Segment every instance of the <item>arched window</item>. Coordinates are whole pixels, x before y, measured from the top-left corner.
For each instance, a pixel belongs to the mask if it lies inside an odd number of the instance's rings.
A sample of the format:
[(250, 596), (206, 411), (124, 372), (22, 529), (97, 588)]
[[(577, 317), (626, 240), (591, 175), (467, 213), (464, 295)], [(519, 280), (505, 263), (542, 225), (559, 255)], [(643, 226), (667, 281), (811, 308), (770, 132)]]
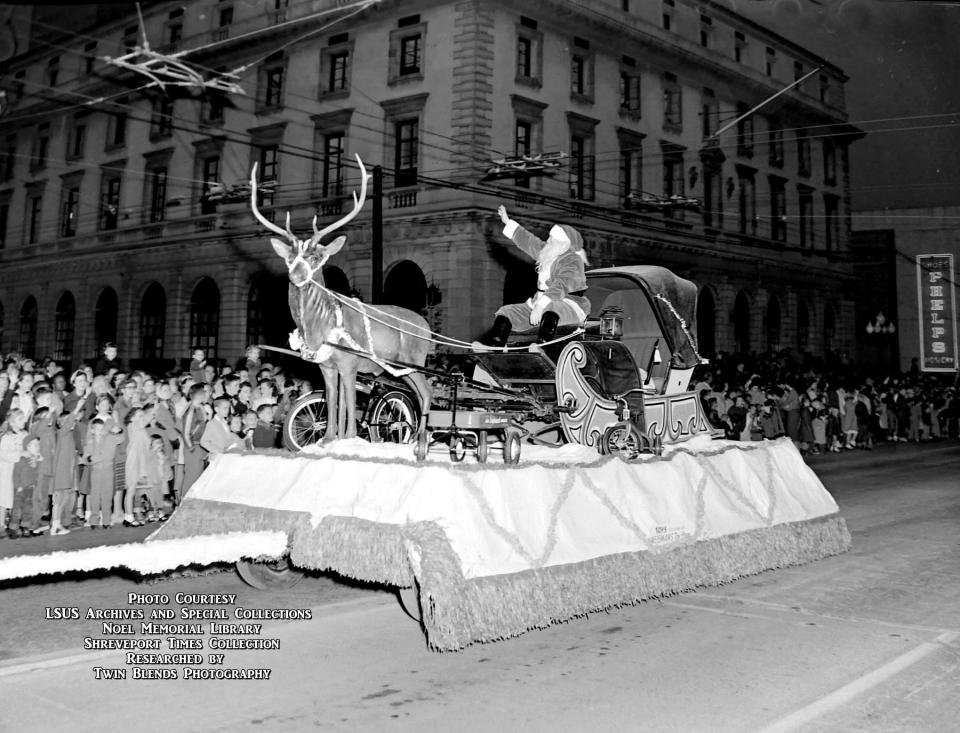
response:
[(20, 312), (20, 322), (18, 350), (23, 355), (35, 358), (36, 347), (38, 311), (37, 302), (33, 296), (28, 296), (23, 303)]
[(75, 298), (68, 290), (60, 298), (56, 306), (55, 321), (55, 338), (54, 359), (62, 365), (68, 365), (72, 362), (76, 314)]
[(247, 344), (264, 344), (285, 346), (289, 335), (294, 326), (288, 303), (288, 279), (286, 275), (278, 276), (265, 271), (254, 276), (248, 293), (246, 339)]
[(700, 353), (704, 356), (714, 356), (716, 348), (715, 333), (715, 303), (713, 295), (709, 288), (703, 288), (699, 294), (697, 305), (697, 340)]
[(768, 302), (766, 317), (766, 341), (768, 350), (772, 352), (779, 352), (781, 349), (781, 309), (779, 300), (776, 296), (771, 295)]
[(159, 283), (153, 282), (148, 287), (141, 298), (140, 319), (140, 332), (141, 338), (140, 355), (143, 360), (155, 360), (163, 358), (164, 348), (166, 305), (166, 298), (164, 289)]
[(835, 349), (836, 325), (836, 314), (832, 304), (827, 303), (825, 307), (824, 316), (824, 347), (826, 353)]
[(390, 270), (385, 280), (383, 298), (384, 304), (401, 306), (417, 313), (423, 313), (427, 304), (426, 290), (427, 286), (424, 274), (418, 265), (411, 261), (407, 260), (396, 263)]
[(323, 282), (328, 289), (341, 294), (349, 296), (351, 291), (351, 287), (348, 279), (345, 273), (338, 267), (333, 266), (323, 269)]
[(797, 349), (799, 354), (803, 354), (809, 351), (809, 332), (810, 328), (809, 319), (809, 310), (805, 300), (798, 300), (797, 325)]
[(107, 286), (100, 294), (95, 305), (94, 324), (94, 355), (101, 354), (106, 343), (117, 341), (118, 306), (118, 299), (115, 291)]
[(744, 355), (749, 354), (750, 350), (750, 306), (748, 298), (744, 292), (740, 291), (736, 296), (734, 308), (734, 334), (735, 348), (737, 352)]
[(208, 359), (216, 358), (218, 347), (220, 305), (220, 293), (216, 284), (211, 278), (203, 278), (194, 289), (190, 302), (190, 349), (198, 348), (204, 350)]

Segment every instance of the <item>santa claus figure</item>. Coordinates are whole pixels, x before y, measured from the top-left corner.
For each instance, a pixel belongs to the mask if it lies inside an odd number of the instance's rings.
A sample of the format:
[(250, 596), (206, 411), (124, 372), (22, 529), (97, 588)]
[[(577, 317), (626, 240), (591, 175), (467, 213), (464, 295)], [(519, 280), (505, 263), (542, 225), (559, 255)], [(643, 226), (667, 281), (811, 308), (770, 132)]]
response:
[(571, 226), (560, 224), (552, 227), (545, 243), (510, 218), (502, 204), (497, 211), (504, 226), (503, 233), (522, 251), (535, 261), (538, 274), (538, 292), (525, 302), (505, 305), (498, 310), (493, 326), (483, 338), (474, 344), (476, 349), (503, 348), (512, 330), (525, 330), (531, 326), (539, 326), (537, 343), (542, 344), (554, 339), (558, 325), (581, 325), (590, 311), (590, 303), (584, 296), (586, 285), (584, 269), (587, 262), (581, 235)]

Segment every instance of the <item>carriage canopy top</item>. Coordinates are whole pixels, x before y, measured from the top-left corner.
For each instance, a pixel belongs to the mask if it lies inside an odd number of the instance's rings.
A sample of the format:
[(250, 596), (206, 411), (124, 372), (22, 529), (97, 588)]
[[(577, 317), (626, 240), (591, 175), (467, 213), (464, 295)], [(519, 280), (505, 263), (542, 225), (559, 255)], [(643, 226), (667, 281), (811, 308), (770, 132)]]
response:
[[(673, 353), (675, 366), (682, 368), (691, 368), (701, 363), (696, 334), (696, 312), (698, 289), (694, 283), (678, 276), (662, 266), (637, 266), (592, 269), (587, 273), (588, 290), (604, 289), (603, 282), (609, 278), (626, 278), (647, 294), (664, 336)], [(600, 308), (604, 299), (590, 298), (594, 308)], [(599, 312), (590, 315), (599, 316)]]

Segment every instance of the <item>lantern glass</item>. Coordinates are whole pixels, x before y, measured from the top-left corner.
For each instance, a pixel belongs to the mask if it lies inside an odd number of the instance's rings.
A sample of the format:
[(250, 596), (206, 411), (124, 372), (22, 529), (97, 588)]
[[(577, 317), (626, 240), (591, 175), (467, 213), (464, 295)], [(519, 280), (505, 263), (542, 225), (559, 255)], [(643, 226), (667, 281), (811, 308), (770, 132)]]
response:
[(601, 337), (605, 338), (618, 339), (622, 337), (623, 333), (623, 315), (616, 313), (603, 313), (600, 319), (600, 331)]

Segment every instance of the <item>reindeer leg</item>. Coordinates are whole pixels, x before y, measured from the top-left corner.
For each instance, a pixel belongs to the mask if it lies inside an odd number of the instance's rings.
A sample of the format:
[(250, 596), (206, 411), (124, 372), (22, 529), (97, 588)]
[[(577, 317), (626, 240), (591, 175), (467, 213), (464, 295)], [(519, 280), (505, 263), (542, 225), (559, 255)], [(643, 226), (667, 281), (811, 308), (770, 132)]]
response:
[(432, 399), (432, 389), (425, 375), (420, 372), (413, 372), (402, 379), (409, 384), (416, 393), (419, 400), (421, 414), (417, 430), (418, 435), (426, 430), (428, 415)]
[(339, 373), (339, 389), (338, 396), (339, 400), (337, 417), (338, 431), (338, 436), (348, 438), (356, 436), (351, 434), (348, 428), (349, 424), (349, 399), (347, 395), (346, 382), (346, 373)]
[(327, 401), (327, 422), (325, 434), (321, 442), (326, 443), (336, 439), (338, 432), (338, 386), (339, 384), (338, 373), (335, 367), (321, 367), (324, 380), (326, 403)]
[(341, 384), (343, 391), (341, 397), (345, 411), (345, 417), (346, 421), (344, 437), (349, 438), (354, 438), (357, 434), (356, 409), (356, 369), (346, 369), (341, 376)]

